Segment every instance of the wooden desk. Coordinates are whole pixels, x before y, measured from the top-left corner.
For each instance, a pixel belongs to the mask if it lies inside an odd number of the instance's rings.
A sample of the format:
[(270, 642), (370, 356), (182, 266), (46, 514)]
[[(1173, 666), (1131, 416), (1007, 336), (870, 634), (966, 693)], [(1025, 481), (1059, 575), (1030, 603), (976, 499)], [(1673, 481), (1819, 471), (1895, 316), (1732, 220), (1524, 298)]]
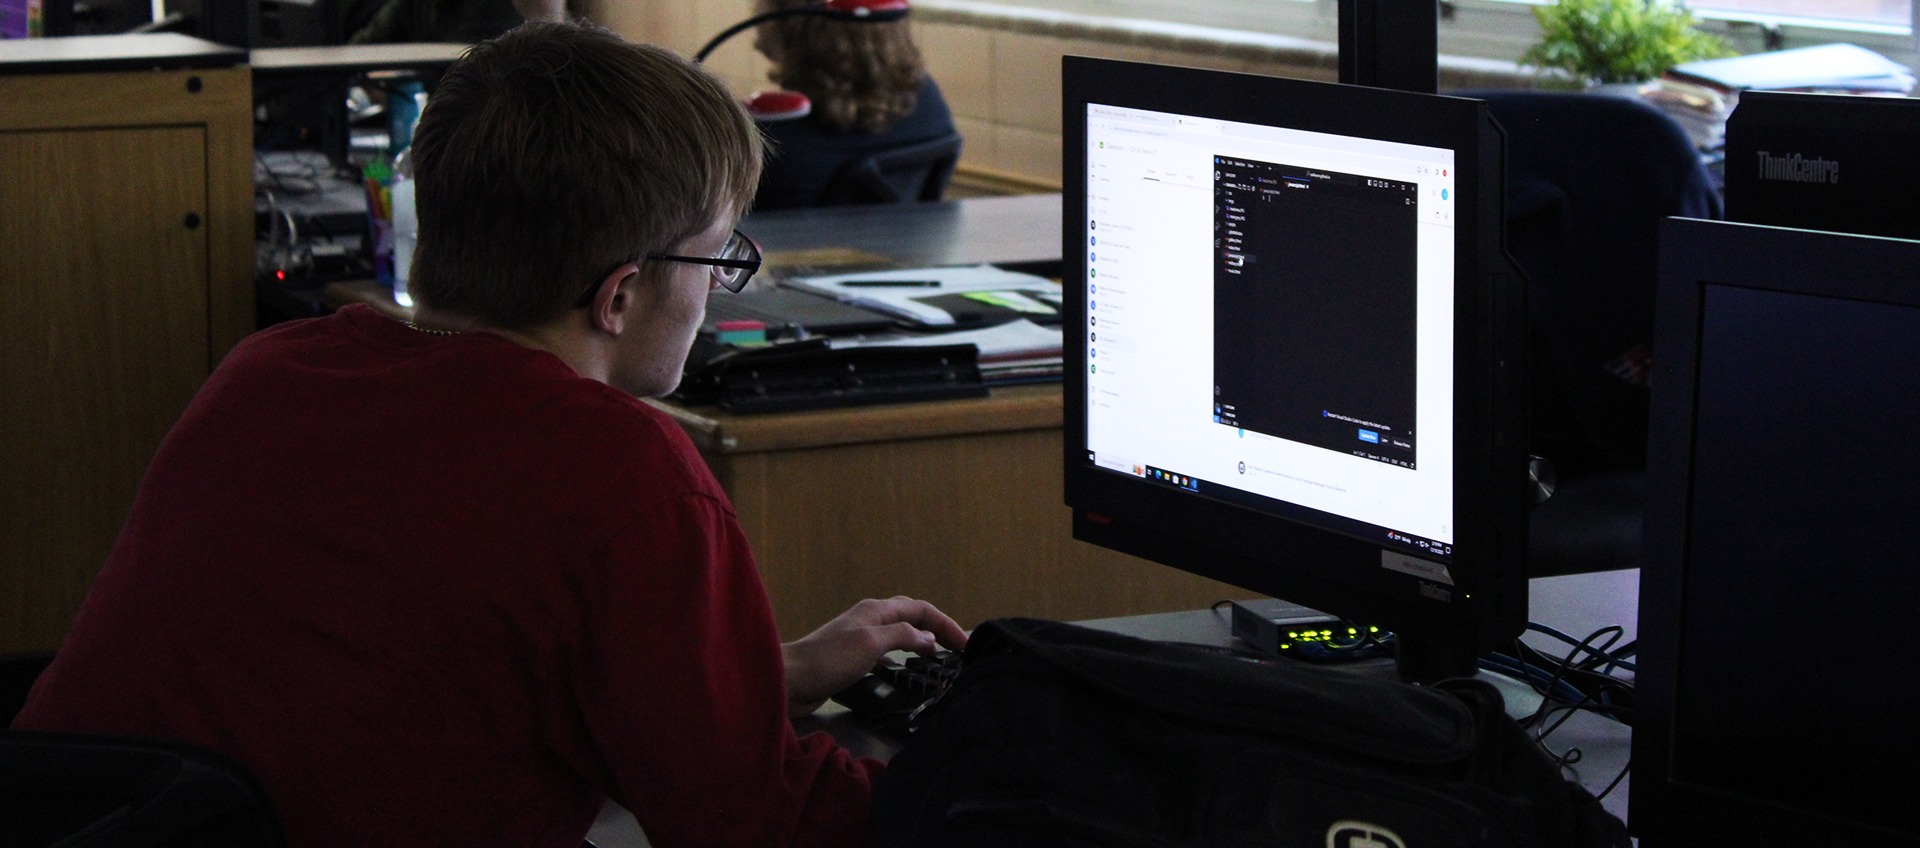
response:
[(9, 169), (0, 183), (0, 339), (0, 579), (0, 652), (52, 650), (60, 643), (122, 526), (147, 463), (164, 436), (221, 357), (254, 327), (250, 72), (240, 51), (173, 34), (0, 42), (0, 159)]
[[(1017, 615), (1073, 620), (1197, 608), (1244, 591), (1070, 539), (1070, 514), (1063, 503), (1062, 402), (1059, 384), (997, 388), (988, 398), (745, 416), (652, 400), (687, 430), (732, 500), (761, 567), (782, 635), (796, 638), (862, 598), (906, 593), (932, 600), (968, 628), (989, 617)], [(411, 317), (376, 284), (364, 282), (327, 286), (324, 302), (331, 308), (362, 301), (394, 317)]]
[(1196, 608), (1245, 592), (1070, 539), (1070, 511), (1063, 505), (1062, 390), (1056, 385), (997, 388), (988, 398), (765, 415), (742, 415), (656, 403), (686, 427), (731, 498), (756, 553), (783, 635), (794, 638), (862, 598), (900, 593), (931, 599), (969, 628), (985, 618), (1016, 615), (1072, 620)]

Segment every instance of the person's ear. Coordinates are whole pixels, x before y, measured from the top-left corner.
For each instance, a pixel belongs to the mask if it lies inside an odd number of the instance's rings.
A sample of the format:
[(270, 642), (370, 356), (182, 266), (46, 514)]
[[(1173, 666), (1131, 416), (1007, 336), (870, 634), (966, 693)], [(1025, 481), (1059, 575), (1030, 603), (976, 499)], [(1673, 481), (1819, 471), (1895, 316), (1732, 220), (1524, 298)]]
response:
[(623, 331), (625, 322), (635, 310), (635, 293), (632, 289), (639, 284), (639, 265), (630, 261), (611, 271), (597, 286), (589, 308), (589, 318), (595, 327), (616, 337)]

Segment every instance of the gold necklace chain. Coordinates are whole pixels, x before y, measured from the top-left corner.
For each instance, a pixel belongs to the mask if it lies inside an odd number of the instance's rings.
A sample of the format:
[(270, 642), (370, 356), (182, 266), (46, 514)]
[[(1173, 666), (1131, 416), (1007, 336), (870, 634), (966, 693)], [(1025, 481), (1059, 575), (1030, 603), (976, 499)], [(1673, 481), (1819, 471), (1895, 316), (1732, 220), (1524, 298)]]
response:
[(435, 329), (419, 326), (410, 319), (404, 322), (407, 327), (418, 332), (438, 336), (450, 336), (461, 335), (462, 331), (456, 331)]

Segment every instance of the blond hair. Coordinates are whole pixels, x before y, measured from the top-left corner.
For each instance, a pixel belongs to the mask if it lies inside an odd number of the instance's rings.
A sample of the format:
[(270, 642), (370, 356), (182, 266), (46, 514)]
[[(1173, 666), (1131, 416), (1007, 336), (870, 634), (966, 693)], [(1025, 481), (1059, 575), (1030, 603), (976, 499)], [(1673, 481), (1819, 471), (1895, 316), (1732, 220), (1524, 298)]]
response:
[(667, 252), (708, 227), (724, 211), (749, 209), (759, 176), (761, 153), (759, 132), (727, 88), (706, 70), (662, 48), (625, 42), (610, 32), (587, 24), (531, 22), (473, 48), (444, 74), (419, 122), (412, 145), (420, 232), (409, 290), (431, 307), (509, 329), (541, 324), (565, 313), (586, 290), (616, 268), (649, 252)]

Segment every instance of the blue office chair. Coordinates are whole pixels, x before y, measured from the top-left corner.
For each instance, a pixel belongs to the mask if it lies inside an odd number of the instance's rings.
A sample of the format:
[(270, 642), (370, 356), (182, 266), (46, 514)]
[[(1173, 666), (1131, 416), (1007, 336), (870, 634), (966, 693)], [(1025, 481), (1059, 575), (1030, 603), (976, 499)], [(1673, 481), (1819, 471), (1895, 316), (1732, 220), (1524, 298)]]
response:
[(852, 162), (841, 168), (829, 182), (821, 198), (820, 205), (839, 205), (939, 201), (956, 167), (962, 148), (962, 136), (955, 134), (886, 150)]
[(1483, 99), (1508, 136), (1507, 246), (1528, 280), (1532, 452), (1552, 463), (1558, 478), (1554, 495), (1536, 509), (1530, 523), (1529, 569), (1534, 576), (1630, 568), (1638, 565), (1648, 413), (1659, 224), (1667, 216), (1722, 218), (1724, 210), (1716, 184), (1684, 130), (1664, 112), (1635, 99), (1586, 93), (1535, 91), (1462, 91), (1455, 94)]
[(0, 848), (279, 848), (285, 842), (264, 791), (240, 766), (212, 753), (190, 746), (135, 738), (14, 730), (0, 731)]

